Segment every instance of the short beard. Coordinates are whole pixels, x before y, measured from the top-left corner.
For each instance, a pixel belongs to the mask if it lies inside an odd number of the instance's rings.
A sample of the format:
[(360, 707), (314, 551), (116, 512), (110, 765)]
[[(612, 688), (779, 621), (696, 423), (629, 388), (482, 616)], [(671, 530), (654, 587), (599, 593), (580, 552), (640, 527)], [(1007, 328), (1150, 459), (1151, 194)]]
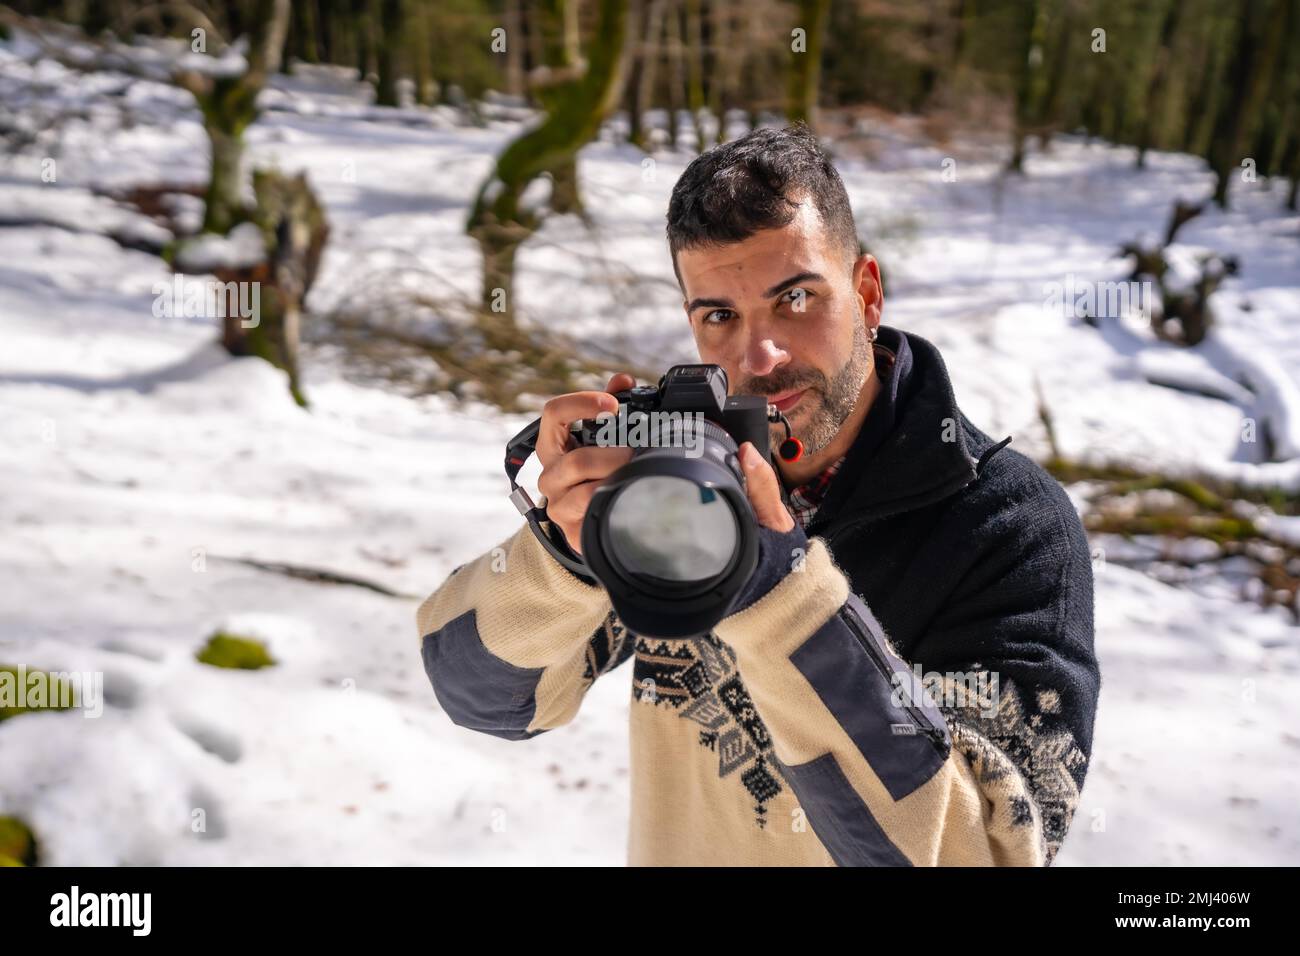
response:
[[(820, 401), (807, 422), (795, 434), (804, 444), (804, 456), (815, 455), (829, 446), (853, 412), (874, 366), (874, 353), (860, 314), (855, 316), (854, 335), (850, 357), (839, 371), (830, 379), (815, 370), (779, 370), (769, 377), (749, 380), (737, 390), (737, 394), (758, 394), (773, 395), (803, 387), (820, 396)], [(774, 443), (784, 438), (784, 428), (778, 424), (773, 429)]]
[(853, 412), (874, 365), (874, 354), (863, 323), (859, 320), (854, 322), (854, 339), (850, 357), (822, 394), (822, 401), (799, 436), (804, 445), (805, 455), (815, 455), (830, 445)]

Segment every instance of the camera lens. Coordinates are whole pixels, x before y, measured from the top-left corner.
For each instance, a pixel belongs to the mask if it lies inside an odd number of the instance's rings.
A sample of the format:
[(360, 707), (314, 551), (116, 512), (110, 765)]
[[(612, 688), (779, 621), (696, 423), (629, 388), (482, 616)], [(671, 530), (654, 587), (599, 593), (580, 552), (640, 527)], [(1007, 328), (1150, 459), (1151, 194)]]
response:
[(739, 527), (732, 506), (714, 490), (682, 477), (651, 475), (625, 485), (611, 504), (608, 519), (608, 536), (619, 564), (628, 572), (639, 576), (674, 582), (696, 582), (714, 578), (723, 573), (734, 561), (739, 541)]
[(738, 447), (746, 441), (761, 449), (769, 447), (771, 415), (764, 396), (728, 396), (727, 377), (722, 366), (697, 364), (671, 367), (656, 386), (618, 392), (619, 414), (571, 424), (570, 432), (577, 445), (631, 447), (632, 457), (597, 486), (589, 501), (580, 531), (580, 557), (567, 540), (555, 541), (556, 529), (541, 526), (546, 515), (517, 483), (518, 472), (535, 449), (542, 419), (530, 423), (506, 445), (506, 473), (511, 483), (511, 500), (528, 521), (539, 542), (559, 563), (582, 579), (603, 585), (615, 613), (631, 632), (654, 638), (680, 638), (706, 634), (729, 613), (758, 564), (760, 533), (738, 458)]
[(617, 615), (631, 631), (651, 637), (674, 638), (705, 633), (723, 618), (757, 563), (758, 543), (755, 520), (736, 460), (736, 443), (726, 430), (712, 422), (702, 421), (694, 444), (683, 441), (680, 429), (670, 425), (653, 434), (675, 440), (634, 448), (632, 459), (610, 476), (592, 497), (581, 530), (583, 556), (593, 575), (605, 586)]

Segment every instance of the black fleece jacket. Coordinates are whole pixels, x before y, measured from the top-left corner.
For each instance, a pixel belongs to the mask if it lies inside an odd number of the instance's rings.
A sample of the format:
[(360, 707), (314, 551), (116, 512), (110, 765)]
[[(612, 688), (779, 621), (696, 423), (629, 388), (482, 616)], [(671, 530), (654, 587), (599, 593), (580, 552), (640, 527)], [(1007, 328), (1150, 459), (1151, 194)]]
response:
[(1067, 833), (1090, 757), (1100, 678), (1094, 650), (1093, 575), (1088, 541), (1077, 513), (1062, 487), (1036, 463), (979, 430), (958, 408), (943, 359), (933, 344), (919, 336), (881, 325), (878, 342), (896, 352), (896, 362), (883, 390), (806, 533), (823, 539), (853, 588), (876, 616), (897, 654), (924, 672), (997, 675), (998, 709), (939, 705), (948, 721), (976, 731), (955, 741), (958, 746), (983, 747), (985, 741), (1006, 755), (1025, 779), (1041, 813), (1050, 861)]

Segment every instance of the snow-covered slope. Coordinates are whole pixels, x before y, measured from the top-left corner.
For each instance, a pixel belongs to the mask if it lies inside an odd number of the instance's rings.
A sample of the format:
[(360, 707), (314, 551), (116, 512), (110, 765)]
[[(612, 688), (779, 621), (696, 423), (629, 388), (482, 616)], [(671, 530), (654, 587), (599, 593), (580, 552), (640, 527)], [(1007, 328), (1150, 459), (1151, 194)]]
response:
[[(48, 864), (622, 863), (627, 828), (627, 668), (601, 680), (572, 725), (521, 744), (461, 731), (440, 712), (420, 666), (414, 607), (453, 567), (504, 539), (518, 524), (500, 469), (503, 443), (523, 420), (436, 397), (413, 399), (352, 383), (340, 361), (313, 352), (304, 379), (312, 410), (295, 407), (279, 374), (256, 360), (231, 360), (214, 347), (212, 321), (154, 316), (154, 283), (171, 281), (162, 261), (96, 235), (46, 226), (0, 229), (0, 595), (0, 663), (104, 672), (107, 706), (98, 720), (74, 712), (28, 715), (0, 724), (0, 809), (32, 823)], [(1029, 161), (1027, 178), (997, 186), (994, 163), (959, 159), (956, 182), (941, 179), (941, 150), (892, 148), (877, 163), (841, 163), (866, 238), (888, 271), (886, 321), (933, 339), (946, 356), (963, 408), (984, 430), (1041, 453), (1033, 392), (1039, 379), (1067, 453), (1197, 465), (1251, 480), (1296, 481), (1296, 464), (1257, 465), (1238, 459), (1241, 406), (1149, 384), (1146, 373), (1170, 351), (1131, 321), (1090, 328), (1044, 306), (1049, 283), (1119, 278), (1123, 263), (1108, 259), (1118, 242), (1161, 229), (1175, 196), (1202, 197), (1211, 179), (1190, 157), (1156, 155), (1140, 174), (1126, 151), (1068, 140)], [(1226, 579), (1178, 590), (1110, 561), (1098, 567), (1097, 615), (1103, 686), (1091, 772), (1060, 864), (1293, 862), (1300, 853), (1300, 633), (1283, 614), (1240, 601)], [(269, 111), (249, 133), (255, 162), (308, 170), (335, 226), (312, 306), (324, 310), (385, 269), (473, 295), (478, 259), (462, 230), (467, 201), (516, 126), (458, 127), (445, 112), (373, 110), (349, 95), (295, 85), (268, 96)], [(640, 153), (604, 140), (585, 149), (580, 172), (599, 238), (572, 222), (554, 222), (522, 253), (518, 293), (534, 321), (559, 324), (654, 366), (693, 356), (661, 230), (668, 196), (689, 155), (664, 155), (646, 166)], [(182, 95), (139, 84), (123, 94), (138, 110), (134, 127), (117, 130), (99, 108), (62, 129), (57, 182), (43, 183), (40, 149), (1, 161), (0, 210), (34, 210), (87, 230), (150, 228), (87, 187), (203, 179), (203, 137)], [(1220, 296), (1226, 341), (1273, 358), (1281, 393), (1300, 382), (1300, 221), (1260, 186), (1239, 186), (1231, 214), (1209, 213), (1185, 227), (1182, 240), (1240, 256), (1244, 275)], [(193, 654), (217, 628), (264, 637), (279, 666), (255, 672), (224, 671), (195, 662)], [(239, 556), (317, 566), (377, 581), (409, 598), (296, 580), (228, 561)], [(105, 81), (66, 77), (47, 64), (40, 74), (60, 96), (103, 106)], [(0, 93), (30, 85), (31, 73), (0, 46)], [(206, 832), (192, 830), (195, 809), (206, 811)], [(612, 295), (606, 279), (636, 282)], [(1190, 360), (1222, 371), (1214, 355)]]

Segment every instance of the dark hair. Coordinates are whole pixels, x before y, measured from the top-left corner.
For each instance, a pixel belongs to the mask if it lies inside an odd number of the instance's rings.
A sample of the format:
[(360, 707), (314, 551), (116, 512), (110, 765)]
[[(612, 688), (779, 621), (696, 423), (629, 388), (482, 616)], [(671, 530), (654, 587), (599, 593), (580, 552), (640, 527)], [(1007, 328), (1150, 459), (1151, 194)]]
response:
[(843, 182), (813, 131), (801, 122), (787, 128), (758, 128), (736, 140), (711, 148), (692, 161), (674, 186), (667, 213), (667, 235), (675, 273), (682, 284), (676, 256), (681, 249), (739, 242), (764, 229), (779, 228), (793, 221), (799, 204), (789, 197), (811, 198), (833, 242), (841, 245), (850, 264), (861, 252), (851, 207)]

